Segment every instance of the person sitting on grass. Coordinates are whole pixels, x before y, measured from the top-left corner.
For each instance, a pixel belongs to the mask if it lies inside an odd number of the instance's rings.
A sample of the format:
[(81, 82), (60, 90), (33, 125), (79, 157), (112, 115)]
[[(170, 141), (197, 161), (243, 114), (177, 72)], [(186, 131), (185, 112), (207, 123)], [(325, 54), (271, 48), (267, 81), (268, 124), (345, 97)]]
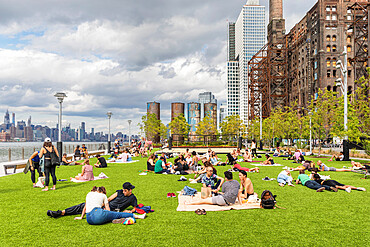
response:
[(284, 187), (287, 182), (288, 184), (288, 186), (293, 186), (294, 188), (294, 185), (292, 183), (293, 179), (289, 170), (282, 170), (284, 171), (280, 172), (277, 178), (277, 182), (279, 183), (279, 186)]
[(199, 205), (204, 204), (217, 205), (224, 206), (232, 204), (234, 204), (238, 195), (239, 190), (240, 186), (238, 181), (234, 180), (233, 179), (233, 174), (229, 171), (225, 171), (224, 173), (226, 181), (223, 184), (222, 188), (222, 192), (219, 192), (219, 195), (202, 199), (198, 201), (190, 202), (185, 202), (185, 204), (190, 205)]
[(156, 158), (155, 154), (151, 154), (148, 159), (147, 162), (147, 171), (154, 171), (155, 167), (155, 162)]
[(261, 163), (261, 165), (273, 165), (275, 164), (273, 159), (274, 158), (270, 157), (270, 155), (266, 153), (265, 155), (266, 159), (266, 160)]
[(294, 160), (294, 157), (291, 150), (287, 150), (289, 151), (285, 154), (284, 155), (280, 155), (280, 157), (286, 157), (282, 160)]
[[(80, 217), (75, 217), (75, 220), (82, 220), (86, 212), (86, 219), (88, 224), (93, 225), (99, 225), (104, 224), (109, 222), (116, 223), (122, 223), (125, 218), (129, 218), (144, 219), (147, 214), (139, 215), (135, 215), (132, 213), (120, 212), (116, 212), (110, 211), (107, 195), (106, 197), (106, 191), (104, 187), (98, 187), (94, 186), (92, 190), (87, 194), (86, 198), (86, 202)], [(104, 206), (105, 210), (101, 208)]]
[(201, 179), (204, 188), (210, 187), (212, 192), (215, 193), (219, 192), (223, 183), (224, 183), (224, 178), (220, 177), (215, 174), (214, 173), (213, 166), (209, 166), (206, 168), (206, 172), (205, 174), (202, 178), (202, 181)]
[(253, 183), (252, 183), (251, 179), (247, 177), (247, 173), (245, 171), (241, 171), (239, 172), (240, 186), (238, 196), (239, 203), (241, 204), (243, 199), (247, 199), (252, 195), (257, 195), (254, 191)]
[(180, 153), (178, 157), (174, 159), (174, 167), (173, 167), (175, 172), (180, 172), (188, 170), (189, 168), (184, 158), (184, 155)]
[(305, 161), (305, 159), (302, 153), (299, 149), (296, 149), (295, 153), (294, 154), (294, 159), (296, 163), (303, 163), (301, 162)]
[(338, 190), (337, 188), (325, 185), (322, 185), (313, 180), (310, 180), (309, 176), (305, 174), (305, 172), (304, 170), (300, 170), (299, 172), (300, 174), (297, 179), (296, 181), (296, 185), (297, 184), (301, 183), (302, 185), (307, 187), (311, 189), (315, 189), (317, 192), (321, 192), (325, 190), (327, 190), (337, 192)]
[(343, 151), (342, 153), (341, 151), (339, 155), (333, 154), (331, 158), (332, 159), (327, 160), (330, 161), (334, 161), (332, 160), (339, 161), (343, 161), (344, 157)]
[(213, 150), (210, 156), (210, 162), (211, 162), (213, 166), (218, 166), (222, 164), (222, 162), (218, 160), (218, 158), (214, 151)]
[(323, 180), (321, 179), (319, 174), (314, 174), (313, 177), (316, 182), (322, 185), (325, 185), (337, 188), (338, 189), (344, 190), (349, 193), (353, 190), (366, 191), (366, 189), (361, 187), (356, 187), (349, 185), (345, 185), (336, 181), (337, 180)]
[[(74, 179), (82, 181), (89, 181), (94, 180), (93, 167), (90, 163), (89, 159), (87, 159), (81, 164), (85, 164), (82, 168), (82, 173), (77, 176), (75, 176)], [(71, 177), (70, 177), (71, 181), (73, 178)]]
[(243, 156), (244, 162), (252, 162), (252, 155), (247, 148), (246, 150), (245, 148), (245, 152)]
[(160, 157), (158, 161), (155, 163), (154, 172), (157, 174), (168, 174), (172, 172), (166, 167), (166, 166), (164, 162), (164, 157)]
[(68, 161), (67, 159), (67, 155), (68, 154), (64, 153), (63, 152), (61, 165), (68, 165), (73, 166), (71, 165), (76, 165), (79, 164), (73, 161)]
[(79, 160), (81, 159), (83, 151), (78, 144), (74, 150), (74, 159), (77, 160), (76, 158), (79, 158)]
[(324, 164), (324, 162), (323, 164), (321, 160), (319, 160), (317, 161), (317, 165), (318, 165), (320, 170), (323, 171), (332, 171), (343, 172), (352, 171), (352, 169), (348, 169), (344, 168), (338, 169), (334, 167), (329, 167)]
[(97, 163), (93, 165), (96, 167), (99, 168), (105, 168), (107, 167), (107, 163), (104, 157), (101, 157), (100, 154), (97, 154), (96, 156), (97, 160)]
[(196, 151), (193, 151), (192, 154), (192, 163), (193, 164), (189, 165), (189, 169), (192, 169), (194, 172), (197, 171), (198, 167), (198, 163), (200, 160), (200, 159), (197, 154)]
[[(126, 182), (122, 185), (123, 189), (117, 191), (108, 198), (109, 207), (111, 211), (117, 211), (117, 212), (121, 211), (129, 213), (133, 213), (138, 205), (136, 196), (131, 192), (135, 187), (130, 182)], [(63, 210), (59, 210), (55, 211), (49, 210), (47, 211), (47, 215), (54, 218), (58, 218), (63, 216), (76, 215), (82, 214), (83, 209), (85, 206), (85, 202), (77, 205), (72, 206)], [(129, 210), (126, 209), (132, 205), (133, 209)]]

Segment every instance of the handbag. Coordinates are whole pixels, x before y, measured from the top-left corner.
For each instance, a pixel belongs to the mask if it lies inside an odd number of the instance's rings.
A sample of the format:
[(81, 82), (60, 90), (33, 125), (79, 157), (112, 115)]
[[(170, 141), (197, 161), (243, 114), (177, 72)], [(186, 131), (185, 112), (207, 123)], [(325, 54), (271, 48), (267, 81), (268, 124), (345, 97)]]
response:
[(53, 148), (53, 153), (52, 151), (50, 155), (51, 157), (51, 162), (52, 166), (60, 165), (59, 161), (59, 157), (57, 156), (55, 152), (54, 147)]
[(202, 187), (201, 190), (201, 198), (204, 199), (210, 197), (211, 197), (211, 187)]

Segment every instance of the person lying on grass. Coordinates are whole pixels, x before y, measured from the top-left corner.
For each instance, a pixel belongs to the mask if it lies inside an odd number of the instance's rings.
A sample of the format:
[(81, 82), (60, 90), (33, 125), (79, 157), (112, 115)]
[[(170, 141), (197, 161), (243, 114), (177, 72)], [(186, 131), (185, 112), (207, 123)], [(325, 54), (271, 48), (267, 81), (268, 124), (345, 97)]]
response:
[(301, 183), (302, 185), (307, 187), (311, 189), (315, 189), (317, 192), (321, 192), (325, 190), (327, 190), (337, 192), (338, 190), (337, 188), (326, 185), (322, 185), (313, 180), (310, 180), (309, 176), (305, 174), (305, 172), (304, 170), (300, 170), (299, 172), (300, 174), (297, 179), (296, 181), (296, 185), (297, 184)]
[(356, 170), (356, 169), (360, 169), (366, 167), (364, 165), (359, 162), (351, 161), (352, 168)]
[[(108, 200), (106, 193), (105, 187), (98, 187), (94, 186), (92, 190), (87, 194), (84, 208), (80, 217), (75, 217), (75, 220), (82, 220), (86, 212), (86, 219), (88, 224), (93, 225), (99, 225), (104, 224), (109, 222), (118, 223), (122, 223), (125, 218), (129, 218), (144, 219), (147, 214), (139, 215), (135, 215), (132, 213), (122, 212), (118, 212), (110, 211)], [(120, 221), (114, 221), (119, 220)]]
[(307, 160), (303, 162), (302, 165), (299, 166), (291, 170), (295, 171), (299, 171), (303, 170), (303, 171), (307, 170), (310, 171), (314, 169), (315, 169), (315, 165), (314, 162)]
[(197, 201), (191, 202), (185, 202), (185, 204), (190, 205), (199, 205), (203, 204), (218, 205), (223, 206), (227, 205), (234, 204), (238, 195), (239, 189), (239, 182), (235, 180), (233, 180), (233, 174), (229, 171), (225, 171), (224, 173), (226, 181), (223, 184), (222, 188), (222, 192), (219, 192), (219, 195), (211, 197)]
[(279, 183), (279, 186), (284, 187), (288, 182), (288, 186), (293, 186), (294, 188), (294, 185), (292, 183), (293, 179), (291, 174), (289, 170), (284, 170), (280, 172), (277, 178), (277, 182)]
[(323, 164), (321, 160), (319, 160), (317, 161), (317, 165), (318, 165), (320, 170), (323, 171), (332, 171), (343, 172), (352, 171), (352, 169), (345, 169), (347, 168), (338, 169), (334, 167), (329, 167), (324, 164), (324, 162)]
[[(136, 187), (126, 181), (123, 185), (123, 189), (117, 191), (108, 198), (109, 208), (113, 211), (123, 211), (129, 213), (133, 213), (138, 204), (136, 196), (131, 191)], [(82, 214), (83, 208), (85, 207), (85, 203), (83, 203), (61, 210), (54, 211), (48, 210), (47, 215), (51, 217), (56, 218), (63, 216), (74, 215)], [(124, 210), (130, 206), (134, 207), (132, 210)]]
[(275, 164), (273, 159), (274, 158), (270, 157), (270, 155), (266, 153), (265, 155), (266, 159), (266, 160), (261, 163), (261, 165), (273, 165)]
[(247, 199), (252, 195), (257, 195), (254, 191), (253, 184), (250, 178), (247, 177), (247, 175), (246, 171), (243, 171), (243, 170), (239, 172), (240, 186), (238, 194), (238, 200), (241, 205), (243, 199)]
[(330, 161), (334, 161), (332, 160), (339, 161), (343, 161), (344, 157), (343, 151), (342, 153), (341, 151), (339, 155), (333, 154), (331, 158), (332, 159), (327, 160)]
[(345, 185), (336, 181), (337, 180), (323, 180), (321, 179), (319, 174), (314, 174), (313, 176), (315, 181), (320, 184), (323, 185), (325, 185), (337, 188), (338, 189), (344, 190), (349, 193), (353, 190), (366, 191), (366, 189), (361, 187), (356, 187), (349, 185)]

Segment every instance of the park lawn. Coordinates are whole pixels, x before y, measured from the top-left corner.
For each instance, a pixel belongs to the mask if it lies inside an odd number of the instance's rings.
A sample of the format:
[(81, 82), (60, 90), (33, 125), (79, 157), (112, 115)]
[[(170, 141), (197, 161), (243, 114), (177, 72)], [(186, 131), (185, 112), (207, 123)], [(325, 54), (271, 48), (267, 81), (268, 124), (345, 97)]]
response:
[[(40, 188), (33, 188), (30, 179), (30, 174), (16, 174), (0, 178), (0, 246), (152, 246), (220, 246), (224, 245), (241, 246), (367, 246), (370, 240), (368, 232), (370, 228), (369, 218), (370, 200), (369, 192), (352, 191), (350, 194), (344, 191), (318, 193), (300, 185), (293, 187), (279, 187), (276, 181), (262, 181), (265, 176), (276, 178), (282, 167), (260, 167), (260, 173), (248, 173), (259, 196), (263, 190), (268, 189), (277, 195), (278, 205), (285, 208), (272, 210), (257, 209), (208, 212), (204, 217), (191, 212), (177, 212), (177, 198), (167, 198), (166, 193), (180, 191), (186, 184), (199, 190), (202, 184), (191, 184), (177, 181), (180, 176), (172, 175), (159, 175), (151, 173), (145, 176), (137, 175), (146, 168), (146, 158), (133, 158), (141, 161), (129, 164), (109, 164), (107, 169), (93, 169), (96, 176), (102, 171), (110, 178), (82, 183), (58, 182), (56, 191), (42, 192)], [(143, 220), (138, 220), (136, 225), (124, 225), (108, 224), (97, 226), (89, 225), (86, 220), (76, 221), (73, 215), (56, 219), (46, 216), (46, 210), (59, 210), (83, 202), (86, 195), (94, 185), (106, 187), (108, 197), (121, 187), (127, 180), (137, 187), (133, 190), (140, 203), (151, 206), (156, 211)], [(370, 189), (370, 180), (359, 179), (364, 176), (351, 172), (321, 172), (342, 183)], [(68, 179), (81, 171), (81, 166), (57, 167), (57, 179)], [(330, 166), (341, 168), (344, 164), (348, 166), (349, 162), (327, 162), (328, 158), (323, 158), (323, 162)], [(275, 162), (293, 167), (298, 166), (290, 161), (285, 161), (280, 158), (275, 158)], [(231, 167), (217, 167), (218, 174), (223, 176), (223, 172)], [(241, 163), (242, 166), (254, 167), (246, 163)], [(298, 172), (293, 172), (294, 179), (298, 176)], [(238, 173), (234, 173), (234, 179), (238, 179)], [(225, 161), (225, 155), (219, 156)], [(187, 175), (191, 179), (194, 175)], [(92, 164), (97, 159), (92, 159)]]

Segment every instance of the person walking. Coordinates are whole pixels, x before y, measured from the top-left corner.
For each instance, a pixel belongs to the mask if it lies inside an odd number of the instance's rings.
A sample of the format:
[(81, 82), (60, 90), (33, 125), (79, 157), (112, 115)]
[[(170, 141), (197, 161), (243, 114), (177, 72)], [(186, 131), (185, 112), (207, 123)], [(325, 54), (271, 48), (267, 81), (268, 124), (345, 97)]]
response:
[(53, 146), (50, 138), (46, 138), (42, 147), (39, 153), (39, 156), (40, 160), (43, 156), (44, 157), (44, 161), (45, 179), (45, 188), (41, 191), (48, 191), (50, 176), (51, 175), (53, 181), (53, 185), (52, 190), (56, 190), (56, 184), (57, 180), (55, 172), (56, 167), (57, 163), (53, 163), (52, 160), (52, 156), (56, 155), (59, 161), (59, 154), (55, 146)]

